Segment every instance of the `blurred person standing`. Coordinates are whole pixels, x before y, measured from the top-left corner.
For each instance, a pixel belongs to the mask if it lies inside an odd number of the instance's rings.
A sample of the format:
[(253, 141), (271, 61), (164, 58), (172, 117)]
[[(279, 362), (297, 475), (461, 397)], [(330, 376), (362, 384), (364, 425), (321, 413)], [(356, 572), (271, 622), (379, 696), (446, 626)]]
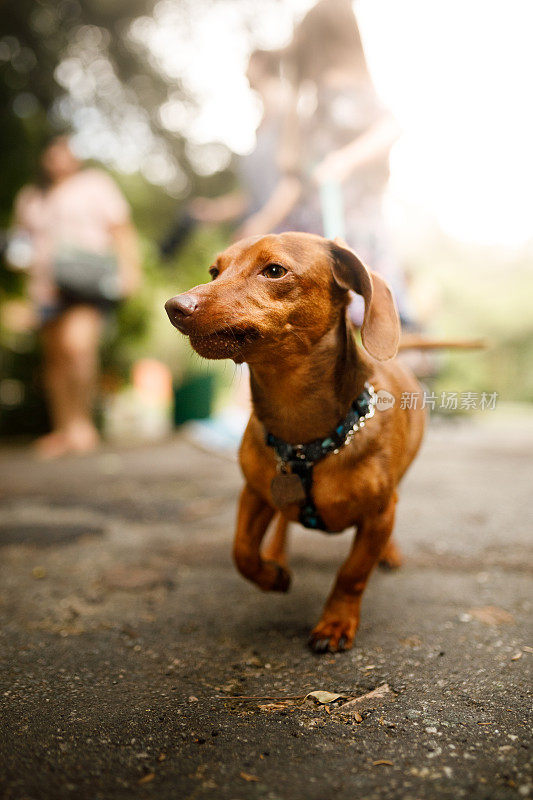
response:
[(292, 208), (298, 197), (300, 185), (298, 180), (280, 168), (280, 153), (291, 97), (291, 89), (280, 73), (280, 52), (275, 50), (255, 50), (250, 56), (246, 74), (250, 87), (258, 96), (262, 104), (263, 114), (256, 132), (256, 143), (254, 149), (247, 155), (239, 158), (236, 166), (239, 188), (233, 192), (214, 198), (199, 197), (192, 201), (190, 211), (198, 222), (216, 223), (241, 221), (234, 238), (245, 238), (250, 230), (274, 231), (286, 213)]
[[(270, 232), (282, 224), (283, 230), (299, 230), (327, 236), (341, 236), (370, 267), (383, 275), (393, 288), (404, 326), (409, 327), (413, 321), (403, 272), (395, 256), (383, 210), (383, 201), (389, 178), (389, 153), (401, 130), (392, 116), (380, 103), (368, 69), (358, 27), (350, 0), (320, 0), (306, 15), (296, 28), (292, 40), (284, 54), (285, 65), (294, 90), (294, 100), (286, 123), (280, 161), (285, 169), (284, 182), (289, 176), (300, 181), (300, 191), (293, 191), (293, 208), (283, 207), (269, 219), (271, 228), (248, 225), (248, 235)], [(356, 322), (362, 321), (362, 301), (356, 297), (351, 310)], [(260, 222), (266, 217), (260, 212), (255, 216)], [(274, 208), (269, 200), (266, 207)]]
[(71, 452), (87, 452), (98, 445), (98, 435), (92, 416), (98, 378), (98, 350), (105, 317), (124, 298), (135, 292), (140, 287), (141, 273), (137, 236), (131, 221), (129, 207), (119, 188), (108, 174), (97, 168), (84, 168), (72, 151), (68, 137), (56, 136), (44, 149), (41, 158), (41, 174), (38, 181), (21, 189), (15, 201), (15, 237), (27, 237), (29, 244), (29, 293), (35, 307), (43, 351), (43, 377), (50, 412), (52, 431), (35, 442), (42, 457), (52, 458)]
[[(206, 224), (236, 223), (232, 239), (245, 238), (257, 230), (264, 232), (282, 230), (276, 223), (284, 218), (284, 208), (288, 212), (296, 202), (300, 189), (300, 182), (280, 168), (279, 159), (291, 99), (292, 88), (282, 77), (280, 71), (280, 52), (273, 50), (254, 50), (250, 56), (246, 73), (250, 88), (257, 94), (262, 106), (262, 116), (257, 130), (255, 147), (250, 153), (237, 159), (236, 166), (238, 189), (214, 198), (197, 197), (190, 204), (188, 211), (194, 221)], [(248, 365), (244, 364), (236, 367), (230, 392), (224, 408), (212, 420), (197, 422), (190, 432), (204, 447), (233, 450), (237, 448), (248, 420), (251, 408)]]

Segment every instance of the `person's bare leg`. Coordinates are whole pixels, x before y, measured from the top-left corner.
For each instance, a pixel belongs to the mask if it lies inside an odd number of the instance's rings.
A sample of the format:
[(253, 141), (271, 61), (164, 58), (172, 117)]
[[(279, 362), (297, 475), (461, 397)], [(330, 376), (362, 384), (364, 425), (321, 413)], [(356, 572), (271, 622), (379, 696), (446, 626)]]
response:
[(45, 391), (47, 398), (52, 431), (36, 440), (35, 447), (38, 454), (45, 458), (52, 458), (64, 454), (68, 449), (66, 431), (66, 426), (68, 415), (69, 381), (65, 367), (61, 344), (62, 339), (63, 315), (45, 325), (41, 332), (41, 338), (43, 350), (43, 379)]
[(97, 390), (98, 370), (98, 350), (102, 324), (101, 314), (95, 307), (79, 305), (73, 307), (66, 312), (63, 330), (63, 348), (69, 383), (70, 394), (66, 411), (66, 430), (70, 448), (79, 451), (86, 451), (96, 448), (98, 441), (98, 434), (93, 422), (92, 413)]
[(64, 313), (59, 319), (48, 325), (43, 333), (43, 341), (45, 352), (45, 382), (50, 405), (54, 431), (51, 437), (42, 440), (39, 448), (44, 456), (54, 457), (69, 450), (86, 451), (94, 448), (98, 441), (98, 434), (92, 420), (92, 408), (96, 391), (98, 371), (98, 346), (102, 323), (100, 311), (90, 306), (74, 306)]

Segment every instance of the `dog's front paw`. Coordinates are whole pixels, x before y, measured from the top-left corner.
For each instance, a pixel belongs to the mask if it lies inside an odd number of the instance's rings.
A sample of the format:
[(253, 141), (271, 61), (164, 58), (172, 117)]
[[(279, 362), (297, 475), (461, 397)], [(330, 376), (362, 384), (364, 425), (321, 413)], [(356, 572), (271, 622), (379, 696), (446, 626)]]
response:
[(290, 572), (280, 564), (273, 561), (266, 561), (265, 564), (269, 573), (269, 579), (266, 585), (260, 587), (267, 591), (288, 592), (291, 582), (292, 577)]
[(358, 619), (354, 617), (349, 616), (345, 617), (331, 617), (323, 619), (318, 623), (312, 631), (309, 638), (308, 643), (310, 647), (315, 653), (338, 652), (347, 650), (351, 648), (353, 644), (358, 625)]

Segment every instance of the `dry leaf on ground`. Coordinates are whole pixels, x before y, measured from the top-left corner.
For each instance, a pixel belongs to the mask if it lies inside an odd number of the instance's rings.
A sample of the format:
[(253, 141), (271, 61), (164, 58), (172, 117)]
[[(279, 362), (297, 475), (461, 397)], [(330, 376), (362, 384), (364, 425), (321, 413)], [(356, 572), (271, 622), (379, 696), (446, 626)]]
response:
[(400, 640), (400, 644), (406, 647), (416, 648), (422, 646), (422, 640), (416, 635), (412, 635)]
[(122, 590), (127, 591), (143, 589), (149, 589), (159, 584), (166, 583), (168, 579), (162, 572), (149, 567), (141, 567), (117, 565), (109, 569), (103, 574), (102, 579), (106, 588), (112, 590)]
[(394, 700), (394, 695), (388, 684), (386, 683), (361, 696), (348, 701), (341, 706), (339, 710), (345, 713), (360, 712), (367, 709), (374, 708), (383, 702)]
[(488, 606), (472, 608), (468, 610), (468, 614), (475, 619), (487, 625), (494, 626), (501, 624), (511, 624), (515, 621), (513, 616), (505, 610), (499, 607), (490, 605)]
[(325, 705), (346, 697), (345, 695), (333, 693), (326, 691), (321, 690), (317, 690), (307, 694), (305, 697), (306, 700), (312, 698), (316, 703)]
[[(271, 703), (259, 704), (258, 708), (263, 711), (272, 711), (287, 710), (288, 704), (287, 702), (275, 702)], [(292, 702), (294, 701), (289, 701)]]
[(352, 718), (358, 723), (359, 723), (363, 722), (363, 718), (361, 714), (357, 710), (353, 708), (349, 708), (347, 712), (345, 713), (349, 713)]
[(395, 695), (386, 683), (361, 696), (357, 697), (350, 693), (344, 694), (331, 692), (323, 690), (314, 690), (306, 695), (298, 696), (275, 697), (267, 696), (237, 696), (219, 699), (234, 701), (265, 701), (258, 704), (258, 710), (270, 712), (294, 710), (301, 707), (302, 701), (311, 700), (317, 705), (322, 705), (329, 715), (332, 710), (348, 714), (357, 722), (363, 722), (361, 711), (374, 708), (384, 702), (394, 701)]
[(245, 772), (240, 772), (240, 777), (244, 780), (248, 782), (259, 782), (259, 778), (255, 776)]

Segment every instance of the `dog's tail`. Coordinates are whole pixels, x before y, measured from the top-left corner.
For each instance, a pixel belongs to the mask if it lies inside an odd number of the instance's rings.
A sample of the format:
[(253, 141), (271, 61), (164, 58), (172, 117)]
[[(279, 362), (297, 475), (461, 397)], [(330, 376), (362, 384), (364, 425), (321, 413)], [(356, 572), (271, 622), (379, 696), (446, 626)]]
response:
[(403, 334), (400, 339), (398, 350), (401, 351), (414, 349), (421, 350), (456, 349), (472, 350), (473, 349), (483, 349), (487, 348), (488, 344), (485, 340), (479, 339), (450, 340), (430, 339), (424, 337), (417, 334)]

